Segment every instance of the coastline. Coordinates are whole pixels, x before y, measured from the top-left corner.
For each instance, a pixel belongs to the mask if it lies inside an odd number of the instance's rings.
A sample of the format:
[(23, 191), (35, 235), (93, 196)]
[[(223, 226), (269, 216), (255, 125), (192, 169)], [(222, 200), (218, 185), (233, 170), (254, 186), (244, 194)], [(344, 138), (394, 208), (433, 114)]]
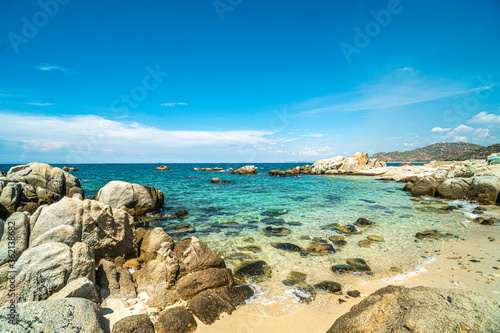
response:
[[(358, 298), (346, 298), (345, 294), (341, 296), (328, 294), (319, 294), (315, 301), (290, 315), (277, 318), (267, 317), (258, 314), (250, 310), (248, 305), (244, 305), (231, 315), (223, 314), (220, 320), (209, 326), (200, 324), (197, 331), (205, 333), (226, 332), (269, 332), (286, 333), (297, 332), (324, 333), (330, 328), (337, 318), (348, 312), (352, 307), (380, 288), (390, 285), (410, 287), (424, 286), (475, 291), (500, 305), (500, 271), (492, 267), (500, 267), (500, 254), (498, 250), (500, 239), (500, 228), (493, 226), (485, 226), (470, 222), (465, 236), (457, 240), (451, 240), (443, 241), (441, 250), (433, 255), (432, 259), (420, 265), (423, 269), (405, 278), (401, 276), (401, 280), (371, 282), (354, 288), (360, 291), (362, 296)], [(491, 217), (500, 217), (500, 206), (489, 206), (488, 213)], [(480, 274), (489, 274), (495, 281), (487, 278)], [(338, 298), (346, 299), (345, 303), (339, 304)], [(495, 241), (490, 241), (487, 237), (493, 237)], [(472, 262), (468, 260), (478, 260), (481, 262)], [(422, 249), (423, 255), (426, 249)]]

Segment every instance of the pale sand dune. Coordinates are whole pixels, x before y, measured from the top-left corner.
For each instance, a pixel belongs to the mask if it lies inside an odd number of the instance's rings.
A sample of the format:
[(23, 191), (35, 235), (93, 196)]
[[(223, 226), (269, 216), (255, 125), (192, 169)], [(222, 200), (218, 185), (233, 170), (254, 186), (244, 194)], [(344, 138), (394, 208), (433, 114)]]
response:
[[(442, 250), (433, 254), (434, 260), (421, 266), (426, 270), (396, 282), (384, 281), (359, 286), (355, 288), (361, 292), (362, 297), (347, 299), (347, 303), (339, 304), (338, 297), (346, 299), (345, 296), (330, 295), (320, 294), (311, 305), (301, 305), (291, 314), (287, 316), (275, 317), (265, 316), (252, 304), (240, 307), (231, 315), (223, 315), (222, 319), (210, 326), (200, 323), (197, 332), (229, 332), (234, 333), (257, 332), (290, 333), (297, 332), (324, 333), (338, 317), (347, 312), (351, 307), (359, 302), (366, 296), (384, 286), (391, 284), (412, 287), (421, 285), (425, 286), (471, 290), (479, 293), (495, 301), (500, 303), (500, 271), (492, 267), (500, 267), (500, 227), (479, 225), (472, 222), (468, 224), (469, 230), (463, 239), (444, 242)], [(500, 217), (500, 207), (494, 206), (487, 206), (488, 211), (485, 216)], [(267, 313), (273, 313), (272, 305), (265, 308)], [(493, 278), (489, 279), (481, 274), (489, 275)], [(495, 241), (490, 241), (487, 237), (493, 237)], [(481, 262), (473, 262), (469, 260), (478, 260)], [(421, 248), (424, 256), (425, 249)]]

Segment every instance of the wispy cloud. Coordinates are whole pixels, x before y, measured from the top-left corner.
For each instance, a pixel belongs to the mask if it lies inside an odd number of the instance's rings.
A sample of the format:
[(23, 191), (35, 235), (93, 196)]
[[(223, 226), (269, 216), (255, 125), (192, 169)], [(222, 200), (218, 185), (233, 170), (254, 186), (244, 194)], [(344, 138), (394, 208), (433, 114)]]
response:
[(314, 133), (312, 134), (308, 134), (298, 135), (302, 137), (307, 137), (320, 138), (328, 135), (329, 134)]
[(0, 111), (0, 119), (2, 119), (2, 130), (0, 134), (0, 140), (22, 144), (24, 149), (45, 152), (63, 149), (76, 149), (83, 145), (87, 151), (126, 156), (137, 154), (156, 154), (164, 149), (205, 148), (216, 149), (225, 147), (250, 145), (266, 141), (273, 132), (252, 130), (214, 131), (166, 130), (134, 122), (120, 122), (93, 115), (80, 115), (67, 117), (53, 116), (40, 116), (9, 111)]
[(46, 63), (42, 63), (34, 67), (35, 69), (43, 71), (60, 71), (67, 74), (70, 74), (75, 72), (72, 68), (68, 68), (56, 65)]
[(329, 146), (324, 146), (322, 147), (304, 147), (304, 149), (298, 152), (298, 155), (305, 156), (322, 156), (331, 155), (334, 153), (332, 148)]
[(439, 78), (429, 78), (421, 75), (418, 71), (406, 67), (395, 71), (396, 72), (381, 78), (375, 83), (361, 85), (349, 92), (328, 96), (315, 98), (295, 106), (296, 111), (305, 115), (317, 113), (352, 112), (366, 110), (378, 110), (404, 106), (438, 100), (445, 98), (469, 94), (476, 91), (481, 91), (493, 88), (489, 86), (472, 87), (462, 83)]
[(48, 106), (52, 106), (56, 104), (54, 103), (48, 103), (32, 102), (28, 102), (25, 104), (36, 106), (43, 106), (41, 107)]
[(172, 102), (170, 103), (162, 103), (161, 106), (169, 107), (173, 107), (177, 105), (183, 106), (187, 106), (188, 104), (189, 103), (181, 102)]

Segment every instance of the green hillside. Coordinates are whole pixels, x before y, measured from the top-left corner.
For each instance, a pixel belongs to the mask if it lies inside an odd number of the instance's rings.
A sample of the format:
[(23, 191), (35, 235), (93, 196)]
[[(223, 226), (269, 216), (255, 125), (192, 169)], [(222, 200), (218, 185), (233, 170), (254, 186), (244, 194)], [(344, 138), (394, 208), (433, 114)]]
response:
[(495, 144), (487, 147), (475, 144), (464, 142), (458, 142), (456, 143), (437, 143), (432, 145), (403, 152), (397, 151), (387, 153), (383, 152), (378, 153), (371, 156), (387, 162), (429, 162), (434, 160), (447, 161), (456, 160), (454, 161), (476, 158), (476, 159), (485, 158), (492, 153), (500, 152), (500, 144)]

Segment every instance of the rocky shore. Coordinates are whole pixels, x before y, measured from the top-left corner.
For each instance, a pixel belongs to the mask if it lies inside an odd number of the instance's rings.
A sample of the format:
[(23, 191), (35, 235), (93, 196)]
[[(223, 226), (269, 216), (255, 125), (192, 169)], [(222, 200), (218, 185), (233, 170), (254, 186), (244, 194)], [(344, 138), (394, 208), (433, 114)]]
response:
[[(164, 205), (164, 194), (157, 188), (113, 180), (100, 189), (95, 198), (86, 198), (77, 178), (63, 170), (39, 162), (14, 167), (0, 175), (0, 301), (0, 332), (193, 332), (200, 326), (213, 325), (224, 313), (230, 314), (254, 295), (254, 290), (245, 284), (248, 280), (257, 281), (271, 274), (269, 266), (263, 260), (248, 262), (232, 272), (222, 258), (194, 236), (174, 243), (173, 233), (162, 228), (147, 228), (139, 218), (145, 214), (158, 212)], [(469, 330), (484, 332), (499, 330), (500, 314), (499, 307), (483, 296), (471, 293), (421, 287), (412, 288), (386, 287), (372, 294), (335, 321), (329, 332), (378, 332), (411, 328), (414, 332)], [(365, 154), (357, 153), (348, 158), (341, 156), (318, 161), (311, 165), (284, 170), (272, 170), (268, 175), (282, 177), (304, 174), (321, 175), (363, 175), (404, 182), (404, 189), (416, 197), (423, 196), (473, 200), (485, 205), (499, 204), (500, 168), (494, 155), (487, 160), (391, 167)], [(343, 287), (333, 281), (325, 281), (313, 286), (304, 284), (304, 273), (291, 271), (284, 285), (295, 285), (307, 295), (315, 295), (317, 290), (337, 294)], [(273, 242), (272, 246), (280, 250), (298, 252), (303, 256), (325, 255), (337, 251), (325, 240), (313, 239), (306, 249), (287, 242)], [(351, 258), (344, 264), (332, 266), (333, 275), (357, 271), (370, 274), (371, 269), (363, 259)], [(352, 225), (335, 227), (336, 232), (349, 234), (374, 223), (361, 217)], [(278, 240), (291, 232), (289, 228), (268, 226), (262, 230), (265, 236)], [(233, 170), (233, 174), (257, 174), (257, 169), (253, 165)], [(358, 245), (367, 248), (371, 243), (383, 241), (380, 236), (370, 235)], [(340, 247), (345, 243), (344, 237), (337, 234), (329, 239)], [(431, 230), (415, 237), (440, 237)], [(271, 219), (287, 211), (268, 211)], [(347, 297), (359, 298), (359, 291), (350, 290)], [(188, 211), (179, 211), (172, 218), (184, 217)], [(221, 171), (218, 167), (202, 171)], [(490, 225), (496, 224), (495, 219), (488, 219)], [(310, 298), (304, 297), (303, 301), (309, 304)], [(212, 183), (224, 183), (218, 179)]]
[[(2, 179), (1, 207), (6, 221), (1, 221), (0, 264), (0, 298), (3, 306), (0, 310), (0, 327), (2, 332), (139, 332), (193, 332), (197, 326), (197, 320), (210, 325), (223, 313), (231, 313), (253, 295), (253, 290), (245, 285), (235, 285), (231, 270), (227, 269), (223, 260), (195, 237), (188, 238), (175, 244), (171, 237), (161, 228), (145, 229), (136, 227), (133, 216), (159, 210), (164, 204), (164, 194), (155, 188), (113, 180), (101, 189), (95, 199), (84, 199), (78, 179), (57, 168), (44, 164), (32, 163), (24, 166), (13, 167)], [(32, 215), (22, 207), (31, 202), (37, 206)], [(132, 317), (125, 314), (135, 307), (141, 313)], [(46, 200), (45, 193), (50, 195), (51, 200)], [(117, 313), (110, 317), (106, 313)]]

